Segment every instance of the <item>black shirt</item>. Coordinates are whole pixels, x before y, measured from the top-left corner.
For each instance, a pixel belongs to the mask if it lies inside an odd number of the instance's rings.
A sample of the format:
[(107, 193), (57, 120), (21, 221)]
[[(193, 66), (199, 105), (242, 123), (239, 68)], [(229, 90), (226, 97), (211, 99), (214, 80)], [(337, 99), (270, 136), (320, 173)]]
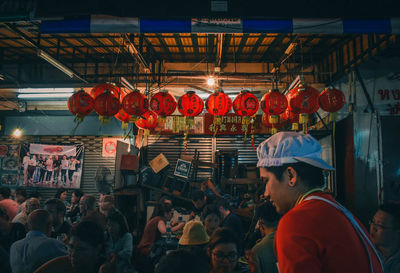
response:
[(240, 218), (235, 214), (231, 212), (230, 212), (221, 223), (221, 227), (226, 227), (230, 229), (237, 234), (238, 238), (240, 242), (243, 242), (244, 238), (244, 232), (242, 222)]

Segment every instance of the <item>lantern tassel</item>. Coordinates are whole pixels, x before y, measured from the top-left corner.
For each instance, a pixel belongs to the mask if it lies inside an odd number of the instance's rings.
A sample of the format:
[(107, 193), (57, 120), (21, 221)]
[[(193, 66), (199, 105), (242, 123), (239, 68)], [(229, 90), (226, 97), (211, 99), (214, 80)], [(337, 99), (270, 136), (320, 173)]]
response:
[(329, 113), (329, 122), (334, 122), (336, 121), (338, 117), (338, 113), (336, 112), (332, 112), (334, 113)]
[(124, 130), (127, 130), (129, 125), (130, 124), (126, 122), (122, 122), (121, 128)]
[(255, 150), (255, 133), (254, 120), (254, 116), (251, 120), (250, 125), (251, 123), (251, 144), (253, 148), (254, 152)]
[(76, 124), (73, 130), (72, 131), (72, 135), (75, 135), (75, 133), (79, 125), (83, 122), (84, 118), (84, 116), (78, 114), (78, 115), (75, 116), (74, 121)]

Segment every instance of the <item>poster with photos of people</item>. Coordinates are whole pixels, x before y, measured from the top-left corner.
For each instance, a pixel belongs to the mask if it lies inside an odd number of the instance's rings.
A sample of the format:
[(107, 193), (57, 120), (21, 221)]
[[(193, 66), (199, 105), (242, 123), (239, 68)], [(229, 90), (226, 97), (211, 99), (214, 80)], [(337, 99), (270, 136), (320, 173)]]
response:
[(20, 173), (19, 169), (20, 155), (20, 144), (0, 144), (0, 185), (5, 186), (17, 186), (19, 178)]
[(58, 145), (36, 144), (32, 143), (22, 145), (20, 155), (21, 174), (19, 178), (19, 186), (54, 188), (80, 188), (82, 172), (84, 149), (84, 144), (68, 145)]

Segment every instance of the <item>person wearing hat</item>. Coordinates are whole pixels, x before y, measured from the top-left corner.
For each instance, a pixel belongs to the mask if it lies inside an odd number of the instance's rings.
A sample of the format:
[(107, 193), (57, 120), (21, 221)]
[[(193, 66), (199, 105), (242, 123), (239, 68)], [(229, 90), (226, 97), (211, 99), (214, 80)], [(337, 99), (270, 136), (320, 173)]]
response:
[(178, 243), (180, 247), (193, 246), (198, 246), (202, 247), (207, 245), (210, 239), (202, 223), (202, 222), (196, 220), (192, 220), (187, 222), (185, 226), (184, 225), (183, 233)]
[(335, 170), (321, 158), (322, 147), (312, 136), (294, 132), (281, 132), (272, 136), (260, 144), (257, 149), (258, 162), (256, 166), (260, 168), (260, 177), (267, 182), (264, 195), (275, 206), (278, 213), (283, 214), (277, 229), (274, 246), (278, 262), (277, 265), (280, 273), (294, 272), (299, 273), (305, 272), (309, 273), (320, 272), (328, 273), (351, 272), (366, 272), (383, 273), (382, 264), (366, 230), (352, 214), (327, 193), (323, 191), (325, 183), (323, 170)]

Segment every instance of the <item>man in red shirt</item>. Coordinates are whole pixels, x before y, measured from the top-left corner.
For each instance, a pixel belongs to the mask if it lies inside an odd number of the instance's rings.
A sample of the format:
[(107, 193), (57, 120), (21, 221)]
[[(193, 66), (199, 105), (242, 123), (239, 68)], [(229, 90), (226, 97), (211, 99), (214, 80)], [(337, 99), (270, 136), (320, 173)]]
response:
[(10, 189), (6, 187), (1, 187), (0, 190), (0, 207), (4, 208), (6, 210), (9, 217), (9, 221), (12, 221), (13, 219), (16, 215), (18, 211), (19, 206), (18, 203), (13, 200), (9, 198), (11, 193)]
[(322, 147), (312, 136), (294, 132), (281, 132), (274, 135), (260, 144), (257, 149), (258, 161), (257, 165), (260, 169), (260, 176), (267, 182), (264, 194), (276, 208), (278, 213), (283, 214), (277, 229), (274, 245), (280, 273), (319, 273), (364, 272), (383, 273), (381, 262), (367, 232), (355, 217), (329, 195), (323, 191), (325, 180), (323, 170), (332, 170), (334, 169), (321, 158)]

